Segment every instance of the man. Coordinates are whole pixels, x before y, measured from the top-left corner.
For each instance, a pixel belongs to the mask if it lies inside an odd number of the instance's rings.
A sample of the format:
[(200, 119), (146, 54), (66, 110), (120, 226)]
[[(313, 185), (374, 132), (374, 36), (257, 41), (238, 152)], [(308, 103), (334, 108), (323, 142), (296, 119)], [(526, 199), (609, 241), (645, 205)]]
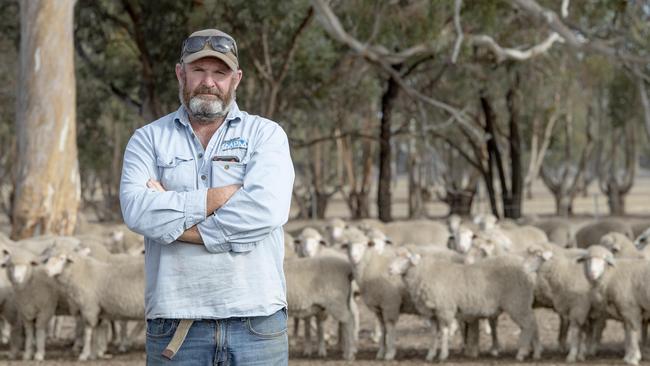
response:
[(242, 78), (235, 40), (225, 33), (213, 28), (192, 33), (183, 43), (180, 62), (176, 66), (181, 106), (177, 111), (137, 130), (130, 140), (125, 152), (120, 191), (120, 199), (124, 220), (130, 229), (145, 236), (145, 253), (147, 338), (146, 342), (147, 364), (210, 365), (288, 365), (286, 289), (283, 271), (283, 225), (288, 217), (294, 174), (286, 133), (275, 122), (240, 111), (235, 100), (235, 92)]

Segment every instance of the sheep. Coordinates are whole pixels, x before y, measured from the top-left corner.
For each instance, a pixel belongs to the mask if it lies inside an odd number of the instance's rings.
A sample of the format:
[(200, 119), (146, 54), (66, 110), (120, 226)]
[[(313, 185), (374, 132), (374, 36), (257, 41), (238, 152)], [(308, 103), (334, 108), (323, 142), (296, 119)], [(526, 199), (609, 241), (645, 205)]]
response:
[[(528, 266), (537, 267), (536, 301), (546, 302), (564, 321), (568, 322), (568, 329), (567, 340), (569, 344), (569, 352), (566, 358), (566, 362), (584, 361), (586, 352), (583, 336), (591, 308), (590, 292), (591, 286), (583, 274), (582, 265), (576, 262), (577, 254), (550, 245), (544, 246), (536, 245), (529, 247), (526, 262)], [(559, 340), (561, 345), (565, 344), (561, 333)]]
[(93, 258), (76, 253), (63, 253), (48, 258), (45, 264), (45, 268), (48, 276), (55, 279), (75, 303), (79, 307), (84, 324), (84, 343), (82, 352), (78, 359), (83, 361), (95, 356), (91, 349), (91, 343), (93, 332), (101, 319), (118, 320), (144, 320), (144, 267), (142, 258), (137, 258), (119, 263), (105, 263)]
[(637, 365), (641, 359), (641, 353), (639, 347), (639, 334), (642, 324), (643, 316), (650, 312), (650, 272), (650, 262), (642, 259), (628, 259), (614, 258), (614, 254), (606, 248), (599, 245), (595, 245), (588, 248), (586, 254), (578, 260), (584, 263), (584, 272), (591, 285), (591, 292), (592, 304), (600, 310), (617, 319), (622, 320), (626, 336), (624, 361), (629, 364)]
[(366, 305), (376, 316), (381, 327), (379, 349), (376, 355), (376, 359), (393, 360), (396, 354), (395, 341), (395, 327), (401, 313), (417, 314), (404, 285), (398, 278), (387, 276), (388, 262), (394, 257), (394, 249), (390, 246), (384, 247), (381, 253), (374, 248), (374, 243), (368, 240), (364, 234), (357, 230), (348, 232), (344, 245), (353, 268), (354, 278), (359, 287), (362, 299)]
[(339, 218), (334, 218), (327, 221), (326, 225), (324, 227), (324, 231), (327, 237), (327, 241), (323, 241), (324, 245), (335, 245), (339, 243), (343, 234), (343, 232), (348, 226), (345, 221)]
[(384, 230), (382, 230), (392, 242), (399, 245), (408, 244), (430, 244), (442, 246), (446, 246), (449, 238), (449, 231), (446, 226), (438, 222), (427, 220), (413, 220), (411, 221), (403, 221), (391, 222), (384, 225)]
[(557, 217), (542, 219), (535, 217), (528, 217), (518, 221), (521, 224), (525, 224), (534, 226), (544, 231), (547, 236), (549, 241), (562, 247), (571, 247), (575, 245), (573, 231), (570, 223), (565, 219)]
[[(345, 258), (343, 254), (339, 253), (335, 249), (327, 247), (327, 243), (322, 236), (316, 229), (309, 227), (303, 229), (299, 235), (294, 240), (294, 246), (298, 257), (314, 257), (318, 255), (331, 255)], [(343, 230), (339, 235), (343, 236)]]
[[(327, 247), (326, 242), (318, 231), (312, 228), (304, 228), (298, 238), (294, 240), (294, 244), (298, 258), (299, 257), (333, 256), (347, 261), (347, 255), (331, 247)], [(353, 312), (355, 325), (355, 334), (357, 334), (357, 330), (359, 326), (359, 312), (356, 303), (352, 303), (351, 308)], [(318, 322), (325, 321), (324, 317), (316, 317), (317, 327), (319, 330), (323, 330), (323, 324)], [(309, 318), (305, 326), (305, 337), (309, 337)], [(345, 236), (347, 230), (357, 230), (355, 229), (345, 229), (340, 235), (341, 238)], [(297, 334), (298, 324), (298, 319), (296, 319), (295, 328)], [(311, 351), (306, 347), (306, 354)], [(309, 339), (305, 340), (309, 343)]]
[(389, 272), (394, 275), (400, 275), (419, 313), (432, 320), (433, 340), (426, 357), (427, 362), (433, 360), (437, 352), (438, 343), (437, 332), (441, 332), (439, 361), (445, 361), (448, 356), (448, 341), (449, 329), (457, 315), (462, 319), (474, 320), (480, 318), (498, 316), (503, 310), (520, 326), (521, 330), (516, 358), (521, 361), (529, 354), (531, 344), (534, 349), (534, 358), (539, 359), (541, 352), (536, 320), (532, 309), (534, 285), (534, 277), (523, 268), (521, 259), (505, 256), (490, 258), (469, 265), (440, 261), (432, 257), (425, 257), (405, 251), (389, 263)]
[(596, 221), (588, 223), (579, 229), (576, 234), (575, 237), (576, 244), (578, 248), (586, 248), (592, 245), (599, 243), (602, 236), (611, 232), (618, 232), (627, 236), (633, 240), (634, 238), (630, 225), (617, 219), (606, 219), (604, 220)]
[[(13, 246), (5, 246), (2, 250), (2, 265), (5, 269), (13, 287), (15, 304), (18, 309), (25, 332), (25, 340), (23, 360), (33, 359), (39, 361), (45, 358), (45, 349), (46, 331), (50, 320), (56, 314), (70, 314), (69, 304), (65, 301), (65, 297), (60, 293), (52, 280), (48, 278), (40, 265), (38, 255), (24, 248), (30, 248), (34, 241), (20, 242)], [(34, 354), (34, 344), (37, 348)], [(37, 242), (35, 246), (42, 244)]]
[[(350, 265), (346, 260), (336, 257), (324, 256), (309, 258), (298, 258), (285, 260), (284, 267), (287, 285), (287, 295), (288, 311), (294, 316), (300, 318), (308, 318), (312, 316), (319, 316), (330, 315), (343, 325), (342, 339), (343, 357), (347, 360), (353, 360), (356, 352), (354, 320), (352, 280), (352, 270)], [(321, 357), (326, 355), (325, 343), (323, 337), (323, 332), (319, 330), (319, 348), (318, 353)]]
[(601, 237), (599, 244), (609, 250), (613, 253), (615, 257), (624, 258), (630, 258), (645, 259), (644, 253), (638, 250), (634, 243), (626, 236), (620, 233), (616, 232), (611, 232)]

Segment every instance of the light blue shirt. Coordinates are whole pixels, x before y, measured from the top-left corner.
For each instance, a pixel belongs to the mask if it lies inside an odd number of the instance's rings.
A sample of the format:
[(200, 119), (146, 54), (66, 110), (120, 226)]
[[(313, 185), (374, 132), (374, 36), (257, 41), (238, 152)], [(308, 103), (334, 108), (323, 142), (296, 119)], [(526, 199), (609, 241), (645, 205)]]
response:
[[(283, 270), (284, 247), (282, 226), (288, 218), (294, 174), (286, 133), (276, 122), (241, 111), (234, 102), (231, 110), (204, 150), (190, 124), (184, 107), (137, 130), (131, 138), (125, 150), (120, 190), (120, 200), (124, 220), (129, 228), (145, 237), (146, 318), (207, 319), (269, 315), (286, 306), (286, 285)], [(220, 208), (206, 218), (206, 196), (208, 188), (225, 186), (238, 183), (243, 186)], [(194, 225), (198, 228), (205, 245), (188, 244), (176, 240), (182, 233)], [(167, 192), (159, 192), (145, 187), (148, 179), (160, 181)], [(217, 157), (232, 156), (240, 162), (213, 160)]]

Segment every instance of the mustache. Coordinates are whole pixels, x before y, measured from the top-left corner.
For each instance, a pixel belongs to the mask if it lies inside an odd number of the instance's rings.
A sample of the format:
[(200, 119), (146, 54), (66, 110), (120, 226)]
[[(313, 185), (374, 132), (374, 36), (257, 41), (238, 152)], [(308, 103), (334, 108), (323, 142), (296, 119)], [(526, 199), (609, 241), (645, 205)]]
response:
[(219, 97), (223, 99), (224, 95), (216, 88), (211, 88), (207, 86), (199, 86), (192, 92), (192, 96), (194, 96), (200, 94), (205, 94), (214, 95)]

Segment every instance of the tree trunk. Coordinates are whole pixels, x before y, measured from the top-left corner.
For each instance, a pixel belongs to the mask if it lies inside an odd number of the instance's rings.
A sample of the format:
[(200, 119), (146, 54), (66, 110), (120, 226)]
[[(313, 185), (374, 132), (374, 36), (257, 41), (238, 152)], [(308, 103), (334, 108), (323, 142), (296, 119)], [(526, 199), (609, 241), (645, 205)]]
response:
[(20, 70), (18, 87), (16, 124), (18, 139), (18, 165), (15, 200), (13, 206), (12, 239), (19, 239), (41, 234), (72, 234), (76, 223), (80, 194), (80, 182), (76, 147), (75, 82), (73, 35), (73, 0), (31, 0), (21, 2), (21, 27)]
[(621, 216), (625, 214), (625, 197), (627, 192), (624, 192), (620, 190), (617, 182), (613, 182), (613, 184), (608, 184), (607, 188), (607, 192), (608, 204), (610, 215)]
[(446, 202), (449, 206), (449, 215), (455, 214), (466, 217), (470, 215), (473, 202), (476, 192), (476, 187), (473, 189), (466, 189), (458, 191), (448, 191), (446, 195)]
[(506, 97), (507, 101), (508, 109), (510, 113), (509, 126), (509, 136), (511, 169), (510, 173), (511, 177), (510, 191), (503, 195), (504, 217), (516, 219), (521, 218), (521, 213), (523, 190), (523, 174), (521, 158), (521, 135), (519, 131), (518, 118), (518, 113), (516, 101), (516, 91), (519, 77), (515, 71), (515, 77), (516, 81), (512, 87), (508, 92)]
[(573, 215), (573, 199), (570, 195), (562, 191), (553, 192), (555, 201), (556, 211), (556, 215), (562, 217), (568, 217)]
[(377, 201), (378, 207), (378, 218), (384, 222), (392, 221), (391, 204), (392, 197), (391, 190), (391, 164), (392, 160), (391, 145), (391, 121), (393, 108), (399, 92), (399, 87), (396, 81), (392, 77), (388, 79), (386, 90), (382, 96), (381, 106), (382, 112), (380, 129), (379, 158), (379, 170), (378, 193)]

